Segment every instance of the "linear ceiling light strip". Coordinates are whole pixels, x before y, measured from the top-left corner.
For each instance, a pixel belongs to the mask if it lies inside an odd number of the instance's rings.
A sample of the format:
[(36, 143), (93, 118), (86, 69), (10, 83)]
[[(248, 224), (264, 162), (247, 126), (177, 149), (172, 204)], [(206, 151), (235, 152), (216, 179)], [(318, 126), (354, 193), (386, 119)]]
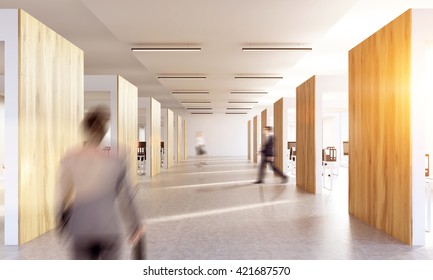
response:
[(192, 48), (172, 47), (173, 48), (167, 47), (163, 47), (159, 48), (155, 47), (138, 47), (136, 48), (131, 48), (131, 51), (136, 52), (197, 52), (201, 51), (201, 48), (196, 47)]
[(233, 94), (267, 94), (267, 92), (263, 91), (233, 91), (229, 93)]
[(242, 51), (282, 51), (312, 51), (312, 48), (308, 47), (280, 47), (282, 48), (276, 47), (244, 47), (246, 48), (242, 48)]
[(227, 112), (224, 114), (231, 114), (235, 115), (240, 114), (248, 114), (245, 112)]
[(208, 77), (204, 76), (158, 76), (158, 79), (205, 79)]
[(236, 76), (233, 78), (238, 79), (283, 79), (283, 77), (281, 76)]
[(212, 102), (208, 101), (182, 101), (179, 103), (184, 104), (209, 104)]
[(189, 107), (185, 109), (190, 110), (212, 110), (212, 108), (208, 108), (198, 107)]
[(211, 112), (191, 112), (191, 114), (201, 114), (199, 115), (204, 114), (214, 114)]
[(228, 101), (229, 104), (256, 104), (259, 102), (257, 101)]
[(201, 95), (199, 94), (209, 94), (209, 91), (173, 91), (172, 94), (175, 95), (180, 94), (178, 95), (182, 94), (186, 95), (190, 94), (194, 95), (195, 94)]
[(230, 110), (250, 110), (253, 108), (241, 107), (243, 108), (238, 107), (240, 108), (229, 107), (225, 109)]

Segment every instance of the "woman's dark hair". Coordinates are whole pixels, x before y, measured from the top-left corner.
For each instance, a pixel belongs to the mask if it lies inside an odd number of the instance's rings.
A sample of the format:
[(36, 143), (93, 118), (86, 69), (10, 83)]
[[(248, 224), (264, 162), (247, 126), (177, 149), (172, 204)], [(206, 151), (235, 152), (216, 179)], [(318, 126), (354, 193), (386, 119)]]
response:
[(103, 105), (99, 105), (90, 109), (86, 114), (83, 120), (82, 124), (84, 131), (87, 135), (88, 141), (101, 142), (103, 138), (107, 131), (107, 123), (110, 117), (109, 109)]

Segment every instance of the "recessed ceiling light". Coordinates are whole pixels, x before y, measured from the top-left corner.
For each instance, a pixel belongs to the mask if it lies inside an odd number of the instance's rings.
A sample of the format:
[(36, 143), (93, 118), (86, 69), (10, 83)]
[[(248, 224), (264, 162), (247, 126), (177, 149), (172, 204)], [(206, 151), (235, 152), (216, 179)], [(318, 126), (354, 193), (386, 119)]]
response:
[(184, 104), (209, 104), (212, 102), (208, 101), (182, 101), (179, 103)]
[(185, 109), (190, 110), (212, 110), (212, 108), (206, 107), (208, 108), (198, 107), (189, 107)]
[(248, 114), (245, 112), (227, 112), (224, 114)]
[(209, 94), (209, 91), (173, 91), (172, 94), (175, 95), (194, 95)]
[(214, 114), (211, 112), (191, 112), (191, 114)]
[(201, 48), (197, 47), (190, 47), (192, 48), (184, 47), (137, 47), (135, 48), (131, 48), (131, 51), (136, 52), (197, 52), (201, 51)]
[(265, 91), (232, 91), (231, 94), (267, 94), (267, 92)]
[(158, 79), (205, 79), (208, 77), (204, 76), (158, 76)]
[(283, 79), (283, 77), (281, 76), (236, 76), (233, 78), (238, 79)]
[(253, 108), (249, 108), (247, 107), (248, 108), (242, 107), (243, 108), (237, 107), (239, 108), (231, 107), (226, 108), (229, 110), (250, 110)]
[(283, 51), (312, 51), (312, 48), (306, 47), (244, 47), (246, 48), (242, 48), (242, 51)]
[(256, 104), (259, 102), (257, 101), (228, 101), (229, 104)]

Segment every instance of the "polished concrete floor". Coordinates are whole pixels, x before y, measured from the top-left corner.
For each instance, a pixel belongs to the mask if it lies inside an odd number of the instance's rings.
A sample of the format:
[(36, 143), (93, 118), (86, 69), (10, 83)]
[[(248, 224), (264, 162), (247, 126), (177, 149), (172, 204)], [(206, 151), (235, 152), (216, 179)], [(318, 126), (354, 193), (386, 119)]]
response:
[[(433, 233), (426, 233), (427, 242), (425, 246), (408, 246), (355, 218), (348, 215), (347, 204), (347, 168), (340, 168), (331, 190), (323, 189), (322, 195), (312, 195), (295, 188), (295, 178), (291, 177), (287, 184), (281, 184), (279, 179), (268, 170), (264, 184), (253, 184), (257, 175), (257, 166), (239, 158), (209, 158), (204, 166), (197, 166), (197, 162), (193, 159), (181, 163), (153, 178), (139, 177), (140, 184), (136, 196), (136, 201), (147, 225), (147, 255), (149, 259), (240, 260), (261, 259), (298, 260), (335, 260), (356, 259), (391, 260), (433, 259)], [(0, 259), (68, 259), (68, 249), (57, 237), (53, 230), (38, 238), (18, 247), (0, 245)], [(129, 259), (129, 247), (125, 244), (123, 258)], [(1, 218), (0, 237), (3, 241), (3, 216)]]

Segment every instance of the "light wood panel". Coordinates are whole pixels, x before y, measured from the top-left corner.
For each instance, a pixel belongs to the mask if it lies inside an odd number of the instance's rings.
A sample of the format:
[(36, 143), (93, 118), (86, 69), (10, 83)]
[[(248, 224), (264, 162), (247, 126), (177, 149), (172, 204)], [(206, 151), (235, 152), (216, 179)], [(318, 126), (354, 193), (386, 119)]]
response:
[(187, 123), (185, 119), (183, 121), (183, 158), (185, 161), (188, 157), (187, 150)]
[(267, 125), (267, 109), (266, 109), (261, 112), (261, 131), (260, 129), (261, 137), (261, 143), (260, 145), (263, 149), (263, 145), (264, 145), (266, 141), (264, 131), (264, 129)]
[(183, 158), (182, 151), (182, 138), (183, 140), (182, 133), (182, 118), (179, 116), (177, 116), (177, 153), (177, 163), (180, 163), (182, 158)]
[(167, 130), (166, 135), (167, 133), (167, 138), (165, 146), (165, 151), (167, 155), (167, 168), (171, 168), (173, 165), (173, 150), (174, 146), (173, 144), (174, 134), (173, 124), (174, 120), (174, 116), (173, 112), (169, 109), (167, 109)]
[(274, 163), (276, 167), (283, 171), (284, 169), (284, 160), (285, 152), (287, 148), (287, 142), (284, 146), (285, 141), (283, 128), (284, 124), (284, 115), (283, 108), (284, 102), (283, 97), (274, 103), (274, 137), (275, 141), (274, 146)]
[(258, 157), (258, 143), (257, 139), (258, 129), (258, 116), (255, 116), (253, 119), (253, 162), (256, 163), (257, 163)]
[(161, 156), (160, 152), (161, 148), (161, 106), (159, 102), (151, 97), (150, 102), (150, 124), (151, 128), (150, 141), (150, 149), (151, 153), (150, 154), (151, 168), (150, 176), (154, 176), (160, 173), (161, 169)]
[(349, 141), (350, 145), (349, 184), (349, 210), (351, 214), (384, 231), (405, 243), (410, 244), (412, 239), (411, 210), (411, 128), (410, 124), (411, 116), (410, 108), (411, 100), (411, 11), (408, 11), (368, 38), (349, 52)]
[(248, 140), (246, 141), (248, 141), (247, 145), (248, 149), (248, 160), (251, 160), (251, 120), (249, 120), (247, 126)]
[(83, 52), (79, 49), (31, 16), (20, 9), (19, 14), (19, 157), (19, 243), (22, 244), (41, 235), (54, 227), (54, 196), (56, 173), (60, 160), (67, 149), (81, 142), (79, 130), (79, 124), (83, 117)]
[(137, 156), (138, 130), (137, 132), (138, 122), (138, 88), (119, 75), (117, 78), (117, 118), (118, 116), (117, 125), (117, 138), (119, 151), (125, 151), (128, 157), (130, 169), (129, 172), (129, 176), (132, 184), (135, 185), (137, 182), (137, 171), (138, 167)]
[(308, 80), (296, 88), (296, 171), (296, 185), (310, 193), (316, 194), (316, 159), (315, 152), (316, 148), (315, 121), (315, 84), (316, 82), (315, 75)]

